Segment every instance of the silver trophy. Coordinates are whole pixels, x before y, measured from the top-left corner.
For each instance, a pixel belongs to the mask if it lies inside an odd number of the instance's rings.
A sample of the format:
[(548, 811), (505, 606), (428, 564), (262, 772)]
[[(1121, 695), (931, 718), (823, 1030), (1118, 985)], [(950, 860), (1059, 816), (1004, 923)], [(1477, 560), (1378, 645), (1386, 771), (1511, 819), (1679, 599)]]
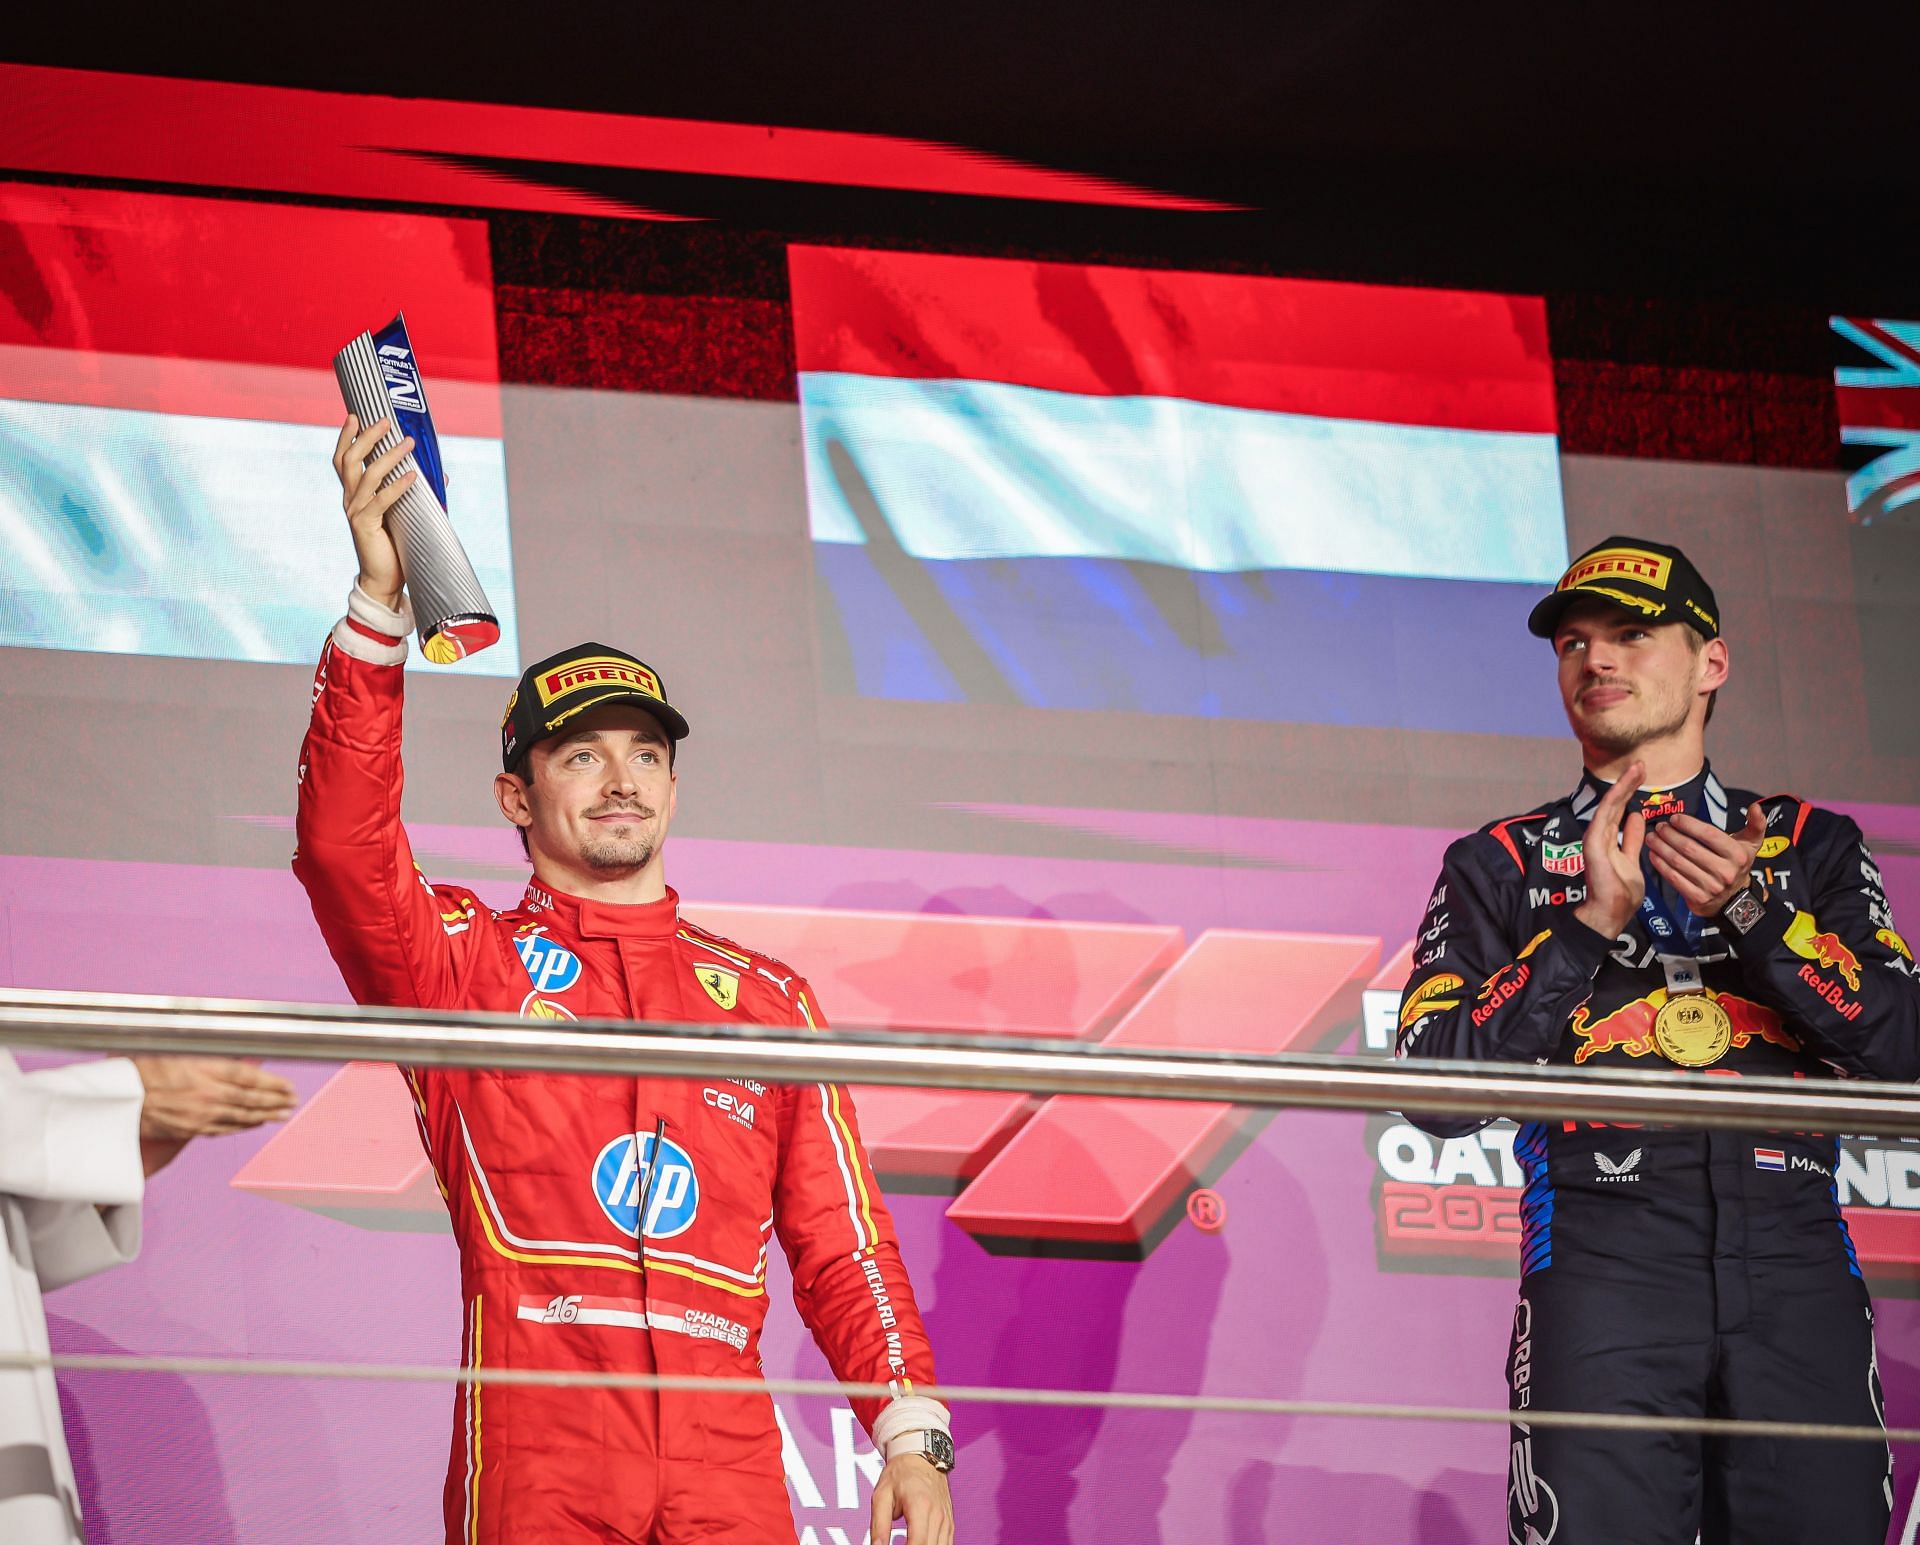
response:
[(414, 469), (420, 474), (387, 513), (386, 523), (400, 557), (425, 657), (436, 664), (449, 664), (478, 652), (499, 640), (500, 626), (449, 519), (444, 468), (404, 316), (397, 316), (381, 330), (361, 333), (335, 356), (334, 367), (345, 405), (363, 427), (387, 418), (391, 425), (368, 459), (388, 452), (409, 434), (416, 444), (389, 476), (388, 483)]

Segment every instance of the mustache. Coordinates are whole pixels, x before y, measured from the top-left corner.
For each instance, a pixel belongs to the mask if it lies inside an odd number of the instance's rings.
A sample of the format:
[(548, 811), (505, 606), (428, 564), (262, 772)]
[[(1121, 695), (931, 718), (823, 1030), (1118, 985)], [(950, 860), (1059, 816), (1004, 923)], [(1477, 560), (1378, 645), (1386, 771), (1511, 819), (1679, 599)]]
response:
[(616, 813), (632, 814), (644, 819), (654, 819), (658, 812), (643, 803), (622, 801), (610, 801), (602, 806), (585, 811), (585, 818), (592, 819)]

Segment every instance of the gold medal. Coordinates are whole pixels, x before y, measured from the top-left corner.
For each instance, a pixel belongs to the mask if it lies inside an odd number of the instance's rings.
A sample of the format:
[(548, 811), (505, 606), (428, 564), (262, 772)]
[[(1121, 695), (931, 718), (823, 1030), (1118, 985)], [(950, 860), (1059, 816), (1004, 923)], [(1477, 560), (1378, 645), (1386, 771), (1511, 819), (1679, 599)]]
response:
[(1675, 1064), (1685, 1067), (1705, 1067), (1718, 1061), (1730, 1048), (1732, 1028), (1729, 1015), (1709, 992), (1698, 991), (1670, 996), (1657, 1012), (1653, 1027), (1653, 1038), (1660, 1053)]

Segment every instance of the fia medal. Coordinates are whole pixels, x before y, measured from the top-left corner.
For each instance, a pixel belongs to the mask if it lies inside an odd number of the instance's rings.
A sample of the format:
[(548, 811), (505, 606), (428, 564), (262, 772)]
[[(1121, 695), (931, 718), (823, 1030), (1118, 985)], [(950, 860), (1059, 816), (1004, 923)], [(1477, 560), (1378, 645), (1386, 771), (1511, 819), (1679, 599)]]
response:
[(1688, 957), (1660, 956), (1668, 984), (1667, 998), (1656, 1013), (1652, 1035), (1659, 1053), (1678, 1066), (1693, 1068), (1709, 1066), (1725, 1055), (1731, 1045), (1731, 1018), (1704, 984), (1697, 961)]
[(1662, 1055), (1677, 1065), (1691, 1068), (1708, 1066), (1719, 1060), (1730, 1049), (1731, 1021), (1725, 1009), (1706, 991), (1669, 998), (1657, 1012), (1653, 1029), (1655, 1044)]

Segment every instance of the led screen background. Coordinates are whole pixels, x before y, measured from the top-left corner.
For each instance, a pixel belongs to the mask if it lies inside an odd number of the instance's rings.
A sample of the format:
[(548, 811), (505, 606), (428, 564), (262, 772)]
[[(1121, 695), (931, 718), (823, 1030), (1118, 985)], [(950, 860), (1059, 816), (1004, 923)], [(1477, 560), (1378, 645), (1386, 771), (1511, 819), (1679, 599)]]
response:
[(502, 645), (460, 667), (472, 674), (518, 675), (490, 278), (482, 224), (416, 216), (304, 209), (103, 190), (57, 189), (0, 183), (0, 392), (0, 536), (10, 560), (0, 584), (0, 645), (281, 663), (303, 660), (340, 603), (318, 531), (288, 516), (327, 496), (333, 440), (344, 414), (330, 361), (356, 333), (385, 324), (406, 297), (418, 297), (412, 333), (425, 342), (431, 406), (468, 553), (502, 617)]
[[(1180, 672), (1129, 698), (903, 691), (863, 673), (861, 652), (893, 636), (849, 624), (821, 552), (806, 291), (779, 239), (503, 216), (420, 219), (400, 254), (461, 253), (414, 292), (343, 306), (341, 337), (405, 304), (425, 352), (431, 295), (479, 296), (492, 342), (428, 382), (495, 382), (519, 655), (530, 659), (588, 636), (626, 643), (657, 664), (692, 721), (670, 869), (690, 912), (785, 954), (813, 977), (835, 1022), (1363, 1048), (1367, 991), (1392, 975), (1451, 836), (1570, 785), (1576, 771), (1542, 646), (1486, 632), (1497, 671), (1406, 627), (1404, 608), (1297, 641), (1279, 664), (1329, 683), (1323, 712), (1182, 699)], [(1511, 1304), (1511, 1255), (1500, 1256), (1498, 1151), (1406, 1157), (1380, 1122), (1290, 1112), (1254, 1125), (1083, 1128), (1071, 1111), (1009, 1114), (937, 1096), (920, 1108), (866, 1106), (945, 1378), (955, 1381), (1494, 1405)], [(1712, 731), (1716, 765), (1735, 784), (1797, 791), (1854, 812), (1876, 847), (1898, 913), (1920, 916), (1920, 777), (1902, 654), (1920, 590), (1907, 528), (1850, 521), (1828, 377), (1687, 374), (1684, 346), (1649, 364), (1609, 305), (1546, 294), (1500, 301), (1539, 309), (1564, 550), (1624, 529), (1685, 544), (1719, 587), (1736, 665)], [(0, 738), (0, 979), (26, 985), (339, 1001), (343, 991), (287, 871), (293, 771), (311, 680), (311, 659), (352, 572), (322, 439), (309, 495), (289, 489), (276, 515), (320, 588), (307, 642), (287, 657), (0, 647), (0, 689), (17, 732)], [(142, 1261), (49, 1301), (63, 1348), (450, 1363), (458, 1349), (451, 1248), (416, 1193), (412, 1132), (385, 1124), (392, 1081), (300, 1068), (309, 1113), (277, 1137), (197, 1146), (156, 1187)], [(1483, 1538), (1501, 1504), (1505, 1447), (1496, 1429), (974, 1408), (960, 1413), (957, 1492), (970, 1538)], [(86, 1374), (63, 1382), (96, 1536), (141, 1541), (419, 1540), (435, 1516), (450, 1394), (444, 1388)], [(504, 683), (418, 668), (409, 683), (407, 814), (422, 865), (504, 903), (523, 871), (486, 792)], [(1905, 1215), (1920, 1216), (1912, 1166), (1899, 1149), (1855, 1160), (1880, 1193), (1850, 1198), (1884, 1225), (1882, 1363), (1895, 1422), (1920, 1413)], [(863, 1527), (861, 1448), (826, 1400), (783, 1401), (798, 1517), (820, 1545)], [(137, 230), (311, 218), (376, 233), (403, 216), (147, 195)], [(1082, 1194), (1124, 1217), (1139, 1259), (1045, 1253), (1038, 1226)], [(1391, 1183), (1478, 1205), (1486, 1238), (1393, 1235), (1379, 1196)], [(1220, 1193), (1226, 1225), (1207, 1233), (1127, 1166), (1152, 1139)], [(821, 1371), (779, 1304), (764, 1348), (771, 1373)], [(265, 295), (252, 314), (307, 313), (325, 271)], [(331, 325), (298, 358), (331, 416)], [(82, 374), (127, 350), (60, 346)], [(1170, 601), (1204, 643), (1193, 578)], [(106, 405), (10, 388), (1, 397), (64, 408)], [(31, 320), (10, 266), (4, 325)], [(1043, 636), (1070, 647), (1076, 618), (1053, 611)], [(1356, 657), (1379, 692), (1353, 704)], [(1043, 583), (995, 601), (1074, 596)], [(71, 257), (33, 263), (70, 282)]]
[[(1497, 732), (1519, 728), (1495, 702), (1515, 625), (1568, 563), (1543, 302), (1538, 298), (797, 247), (791, 256), (810, 517), (823, 610), (863, 695)], [(1454, 652), (1465, 680), (1451, 692), (1402, 668), (1440, 646)]]

